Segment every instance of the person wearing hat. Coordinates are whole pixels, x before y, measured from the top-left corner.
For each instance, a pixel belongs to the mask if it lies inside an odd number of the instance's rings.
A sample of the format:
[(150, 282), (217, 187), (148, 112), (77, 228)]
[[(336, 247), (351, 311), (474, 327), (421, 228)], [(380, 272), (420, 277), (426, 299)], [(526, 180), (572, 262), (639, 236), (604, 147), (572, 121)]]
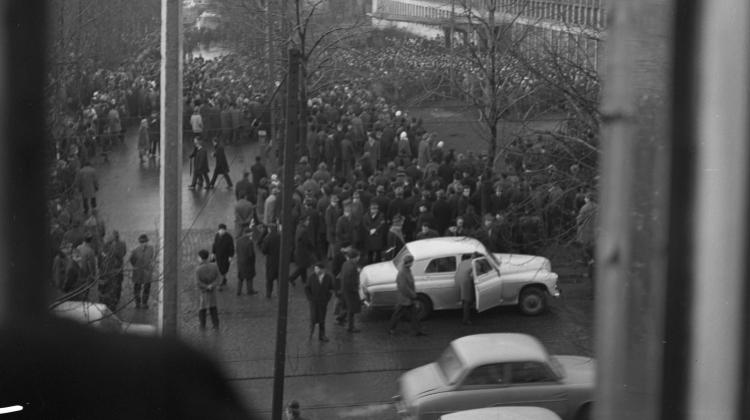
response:
[(234, 240), (231, 234), (228, 232), (225, 223), (218, 224), (218, 231), (215, 235), (212, 247), (212, 253), (214, 256), (220, 273), (222, 278), (219, 290), (222, 290), (227, 283), (226, 275), (229, 269), (231, 262), (231, 258), (234, 256), (235, 252)]
[(304, 289), (309, 304), (310, 312), (310, 338), (312, 337), (316, 323), (318, 326), (319, 340), (325, 342), (329, 341), (325, 333), (325, 320), (328, 304), (332, 296), (334, 288), (334, 283), (332, 275), (325, 270), (324, 262), (320, 261), (315, 263), (314, 270), (307, 279)]
[(414, 259), (411, 254), (404, 256), (402, 264), (398, 272), (396, 279), (398, 293), (396, 306), (390, 320), (389, 334), (394, 335), (399, 321), (405, 317), (410, 319), (413, 335), (418, 336), (427, 335), (421, 330), (417, 308), (417, 297), (413, 275), (411, 269)]
[(374, 202), (370, 204), (370, 210), (363, 220), (365, 239), (365, 249), (367, 252), (367, 262), (370, 264), (381, 261), (383, 249), (385, 248), (388, 227), (386, 223), (383, 215), (379, 210), (379, 205)]
[(307, 420), (301, 416), (300, 405), (296, 400), (292, 400), (287, 407), (286, 414), (287, 420)]
[(134, 300), (138, 309), (144, 309), (148, 308), (148, 301), (149, 297), (155, 258), (155, 251), (153, 246), (148, 244), (149, 240), (146, 234), (141, 234), (138, 239), (139, 244), (131, 253), (129, 261), (132, 267), (132, 276)]
[(340, 287), (340, 293), (346, 307), (347, 331), (351, 333), (356, 333), (362, 331), (354, 326), (354, 315), (361, 312), (361, 302), (359, 294), (360, 283), (359, 282), (359, 269), (358, 264), (360, 253), (355, 249), (350, 249), (346, 256), (346, 260), (343, 265), (341, 270), (340, 277), (341, 282)]
[(219, 322), (216, 295), (215, 291), (219, 286), (219, 280), (221, 277), (217, 264), (209, 261), (209, 254), (207, 250), (201, 249), (198, 253), (200, 262), (196, 270), (196, 281), (197, 287), (200, 293), (199, 306), (199, 325), (201, 330), (206, 329), (206, 316), (207, 310), (210, 314), (212, 323), (214, 329), (219, 329)]
[(215, 163), (214, 172), (209, 184), (209, 188), (213, 188), (220, 174), (223, 176), (227, 184), (227, 188), (231, 189), (233, 185), (229, 172), (229, 165), (224, 148), (218, 137), (213, 137), (212, 142), (214, 147), (214, 151), (213, 155), (215, 159)]
[(247, 283), (247, 294), (254, 295), (258, 293), (253, 286), (253, 280), (256, 274), (255, 265), (256, 260), (254, 243), (252, 238), (253, 234), (253, 230), (252, 226), (246, 226), (238, 237), (236, 243), (237, 271), (238, 284), (237, 291), (238, 296), (242, 294), (243, 281)]

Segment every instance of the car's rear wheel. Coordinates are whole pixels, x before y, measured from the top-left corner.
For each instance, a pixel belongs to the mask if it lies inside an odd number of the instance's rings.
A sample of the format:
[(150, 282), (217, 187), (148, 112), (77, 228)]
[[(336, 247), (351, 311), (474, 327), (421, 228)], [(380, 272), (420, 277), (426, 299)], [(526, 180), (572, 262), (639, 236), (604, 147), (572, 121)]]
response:
[(521, 294), (520, 294), (518, 306), (521, 312), (525, 315), (538, 315), (545, 311), (547, 307), (547, 297), (546, 293), (542, 288), (534, 286), (528, 286), (522, 290)]
[(421, 320), (426, 319), (431, 313), (433, 309), (433, 305), (431, 299), (426, 295), (422, 294), (418, 294), (417, 297), (418, 304), (417, 311), (418, 318)]

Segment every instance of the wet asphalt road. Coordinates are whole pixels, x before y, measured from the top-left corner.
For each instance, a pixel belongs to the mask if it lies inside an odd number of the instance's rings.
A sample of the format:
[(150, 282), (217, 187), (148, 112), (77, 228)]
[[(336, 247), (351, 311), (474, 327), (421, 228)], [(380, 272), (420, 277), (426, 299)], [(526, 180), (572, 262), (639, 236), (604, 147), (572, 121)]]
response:
[[(413, 337), (407, 333), (408, 325), (402, 324), (399, 336), (387, 335), (389, 312), (371, 312), (358, 319), (362, 333), (350, 334), (332, 322), (331, 315), (333, 304), (329, 305), (328, 343), (308, 339), (308, 308), (301, 285), (290, 289), (284, 402), (297, 399), (302, 406), (303, 415), (310, 419), (397, 419), (391, 400), (398, 391), (396, 379), (404, 371), (434, 360), (452, 339), (469, 334), (492, 332), (524, 332), (538, 337), (552, 353), (593, 355), (592, 323), (593, 308), (588, 281), (580, 276), (581, 269), (573, 261), (553, 262), (553, 268), (560, 274), (564, 297), (553, 302), (549, 312), (537, 317), (524, 317), (511, 308), (496, 308), (475, 316), (473, 326), (461, 326), (459, 310), (436, 313), (422, 324), (429, 334), (425, 337)], [(179, 314), (181, 338), (210, 355), (218, 362), (241, 397), (261, 419), (270, 418), (272, 395), (277, 297), (268, 300), (262, 295), (235, 295), (236, 275), (234, 264), (230, 269), (229, 287), (219, 294), (221, 331), (199, 332), (197, 316), (197, 296), (193, 283), (193, 273), (198, 249), (210, 247), (217, 224), (222, 222), (233, 226), (234, 192), (225, 188), (222, 180), (215, 190), (187, 191), (190, 180), (187, 156), (193, 147), (186, 141), (183, 147), (182, 258), (179, 286)], [(157, 161), (139, 165), (134, 129), (129, 131), (125, 144), (117, 147), (109, 155), (109, 161), (98, 165), (101, 189), (97, 198), (108, 229), (119, 229), (131, 250), (135, 245), (137, 236), (145, 232), (155, 236), (159, 218), (159, 174)], [(226, 147), (233, 181), (239, 179), (243, 168), (250, 165), (259, 149), (256, 144)], [(135, 310), (132, 303), (120, 313), (122, 318), (134, 322), (155, 322), (157, 312), (155, 300), (148, 311)], [(255, 289), (263, 289), (263, 259), (258, 257)], [(130, 283), (127, 279), (122, 300), (132, 298)]]

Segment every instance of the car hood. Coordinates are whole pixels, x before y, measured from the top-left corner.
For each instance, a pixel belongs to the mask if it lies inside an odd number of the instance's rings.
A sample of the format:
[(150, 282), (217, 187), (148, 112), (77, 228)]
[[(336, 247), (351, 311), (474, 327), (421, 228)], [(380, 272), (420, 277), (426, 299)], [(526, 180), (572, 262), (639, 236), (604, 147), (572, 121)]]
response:
[(562, 366), (565, 372), (565, 381), (572, 384), (589, 384), (593, 385), (595, 380), (595, 360), (590, 357), (558, 355), (555, 357)]
[(386, 261), (365, 266), (360, 273), (360, 283), (363, 287), (395, 282), (398, 271), (392, 261)]
[(527, 271), (549, 271), (551, 268), (549, 260), (545, 257), (521, 254), (515, 254), (496, 253), (492, 254), (501, 262), (500, 268), (501, 274), (505, 274)]
[(144, 336), (153, 336), (157, 335), (157, 331), (155, 326), (148, 324), (144, 324), (130, 323), (122, 322), (122, 332), (124, 333), (137, 335)]
[(399, 380), (401, 396), (407, 404), (413, 403), (417, 399), (421, 397), (435, 392), (441, 389), (444, 385), (443, 377), (439, 371), (436, 363), (432, 363), (410, 370), (403, 374)]

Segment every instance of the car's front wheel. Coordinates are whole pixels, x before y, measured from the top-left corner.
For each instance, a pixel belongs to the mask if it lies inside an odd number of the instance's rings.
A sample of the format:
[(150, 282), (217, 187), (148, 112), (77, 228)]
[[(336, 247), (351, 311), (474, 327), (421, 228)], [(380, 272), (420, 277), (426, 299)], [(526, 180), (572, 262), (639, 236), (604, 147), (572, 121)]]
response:
[(547, 294), (542, 288), (534, 286), (528, 286), (523, 289), (520, 295), (518, 306), (521, 312), (525, 315), (538, 315), (545, 311), (547, 307)]
[(426, 295), (422, 294), (418, 294), (417, 297), (418, 304), (417, 309), (417, 315), (420, 320), (426, 319), (431, 313), (433, 309), (433, 305), (431, 299)]

